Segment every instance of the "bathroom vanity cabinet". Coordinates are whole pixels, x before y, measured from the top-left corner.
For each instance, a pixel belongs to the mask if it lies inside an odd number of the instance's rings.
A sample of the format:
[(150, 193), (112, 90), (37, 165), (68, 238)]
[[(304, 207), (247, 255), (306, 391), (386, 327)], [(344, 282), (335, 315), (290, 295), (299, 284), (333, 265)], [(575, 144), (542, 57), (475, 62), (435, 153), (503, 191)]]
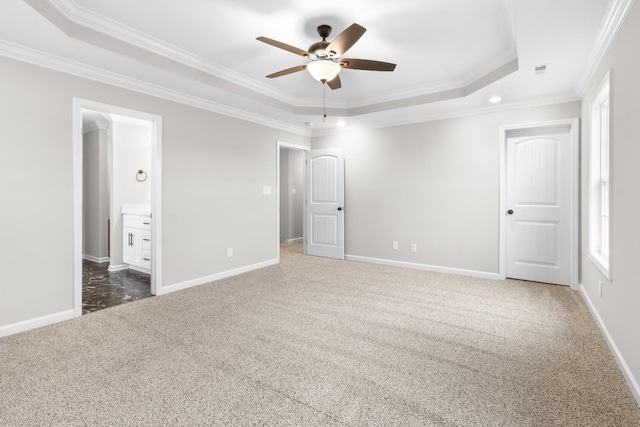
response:
[(149, 215), (143, 215), (123, 214), (123, 262), (129, 265), (132, 269), (146, 273), (150, 273), (151, 269), (151, 219)]

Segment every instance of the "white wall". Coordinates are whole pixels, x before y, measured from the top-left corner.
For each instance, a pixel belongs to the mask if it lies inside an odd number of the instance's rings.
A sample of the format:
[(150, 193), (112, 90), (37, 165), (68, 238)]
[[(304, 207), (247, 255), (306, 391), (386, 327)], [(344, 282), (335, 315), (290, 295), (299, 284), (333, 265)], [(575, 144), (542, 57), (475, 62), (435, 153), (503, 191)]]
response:
[[(580, 117), (580, 102), (562, 104), (506, 111), (390, 128), (358, 131), (332, 136), (312, 138), (312, 149), (343, 146), (345, 158), (345, 251), (348, 255), (414, 263), (467, 271), (499, 274), (499, 126)], [(392, 241), (399, 241), (399, 250), (392, 250)], [(410, 252), (411, 243), (417, 244), (417, 253)]]
[[(152, 137), (152, 129), (150, 125), (146, 126), (138, 124), (125, 122), (115, 119), (112, 123), (111, 190), (111, 254), (110, 265), (115, 266), (123, 265), (123, 218), (121, 214), (123, 204), (141, 204), (150, 203), (151, 182), (154, 176), (151, 169)], [(140, 169), (147, 173), (147, 179), (140, 183), (135, 177)]]
[[(304, 152), (300, 150), (285, 148), (280, 148), (280, 156), (280, 242), (283, 243), (289, 240), (299, 239), (303, 237), (303, 214), (304, 192), (304, 179), (303, 175), (304, 167)], [(294, 189), (297, 194), (292, 194)]]
[[(640, 95), (640, 54), (638, 48), (640, 37), (640, 6), (637, 1), (632, 7), (614, 41), (588, 86), (582, 103), (582, 183), (589, 183), (590, 159), (590, 147), (591, 105), (599, 86), (607, 71), (611, 71), (611, 161), (610, 165), (611, 187), (611, 200), (612, 242), (610, 255), (611, 281), (606, 279), (589, 259), (589, 185), (583, 185), (581, 197), (582, 205), (582, 251), (581, 280), (585, 293), (600, 317), (613, 342), (627, 365), (635, 383), (636, 399), (640, 402), (640, 391), (637, 387), (640, 379), (640, 286), (638, 263), (640, 256), (640, 145), (638, 124)], [(602, 297), (599, 296), (598, 281), (603, 281)]]
[[(73, 308), (72, 216), (73, 166), (72, 137), (72, 98), (77, 97), (158, 115), (163, 117), (163, 164), (162, 285), (168, 286), (251, 265), (277, 259), (277, 211), (276, 190), (270, 196), (262, 193), (263, 185), (276, 188), (276, 146), (278, 139), (308, 147), (310, 138), (45, 69), (0, 57), (0, 113), (3, 134), (0, 146), (0, 192), (2, 196), (0, 252), (0, 327), (69, 311)], [(234, 247), (234, 257), (227, 258), (227, 247)]]
[(109, 195), (107, 166), (107, 130), (96, 129), (83, 134), (83, 250), (84, 255), (97, 259), (103, 259), (108, 257), (108, 239)]

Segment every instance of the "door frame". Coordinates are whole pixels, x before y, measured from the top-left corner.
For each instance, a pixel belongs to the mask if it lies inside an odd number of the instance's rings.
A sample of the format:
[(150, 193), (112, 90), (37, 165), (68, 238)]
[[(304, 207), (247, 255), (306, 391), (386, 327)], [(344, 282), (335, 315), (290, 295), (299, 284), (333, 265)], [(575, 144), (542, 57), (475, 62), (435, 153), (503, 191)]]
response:
[(82, 110), (86, 109), (144, 120), (152, 123), (152, 168), (154, 176), (151, 185), (151, 189), (152, 245), (151, 293), (155, 295), (160, 294), (162, 287), (162, 202), (162, 116), (85, 99), (74, 97), (72, 102), (73, 190), (73, 296), (74, 317), (82, 316), (82, 256), (83, 220), (83, 145), (82, 122)]
[(506, 215), (507, 205), (507, 190), (506, 186), (507, 168), (507, 133), (514, 130), (552, 127), (567, 124), (570, 128), (571, 152), (572, 152), (570, 177), (570, 219), (571, 250), (570, 259), (570, 287), (578, 291), (579, 243), (579, 187), (580, 183), (579, 174), (579, 118), (566, 119), (504, 126), (500, 126), (500, 167), (499, 224), (499, 280), (506, 280), (507, 262), (507, 219)]
[[(281, 163), (280, 152), (281, 148), (286, 148), (293, 149), (305, 152), (310, 150), (312, 148), (307, 146), (280, 141), (276, 141), (276, 195), (277, 221), (276, 236), (277, 258), (278, 264), (280, 261), (280, 175)], [(303, 205), (303, 253), (306, 254), (306, 212), (307, 208), (306, 199), (306, 160), (303, 164), (303, 187), (302, 192), (305, 202)]]

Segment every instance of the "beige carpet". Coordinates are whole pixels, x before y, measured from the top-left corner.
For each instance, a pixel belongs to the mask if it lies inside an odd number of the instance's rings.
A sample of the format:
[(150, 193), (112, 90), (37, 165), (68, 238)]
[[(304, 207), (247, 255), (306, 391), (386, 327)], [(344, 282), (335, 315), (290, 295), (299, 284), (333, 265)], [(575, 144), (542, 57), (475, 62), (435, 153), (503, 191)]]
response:
[(89, 314), (78, 319), (0, 339), (0, 426), (256, 425), (547, 426), (640, 426), (640, 411), (580, 294), (564, 287), (514, 281), (503, 282), (302, 256), (300, 244), (283, 247), (281, 264), (214, 283)]

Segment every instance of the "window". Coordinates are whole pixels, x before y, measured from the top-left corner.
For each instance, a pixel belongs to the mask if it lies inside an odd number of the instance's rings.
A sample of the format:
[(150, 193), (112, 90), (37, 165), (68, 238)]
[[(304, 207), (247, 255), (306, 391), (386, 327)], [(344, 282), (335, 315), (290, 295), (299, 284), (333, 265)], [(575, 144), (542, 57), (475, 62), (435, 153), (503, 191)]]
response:
[(609, 74), (607, 74), (591, 106), (591, 153), (590, 174), (591, 178), (590, 187), (590, 216), (589, 220), (590, 226), (590, 259), (609, 280), (610, 278), (610, 231), (611, 227), (610, 216), (610, 137), (611, 133), (610, 124), (610, 81)]

